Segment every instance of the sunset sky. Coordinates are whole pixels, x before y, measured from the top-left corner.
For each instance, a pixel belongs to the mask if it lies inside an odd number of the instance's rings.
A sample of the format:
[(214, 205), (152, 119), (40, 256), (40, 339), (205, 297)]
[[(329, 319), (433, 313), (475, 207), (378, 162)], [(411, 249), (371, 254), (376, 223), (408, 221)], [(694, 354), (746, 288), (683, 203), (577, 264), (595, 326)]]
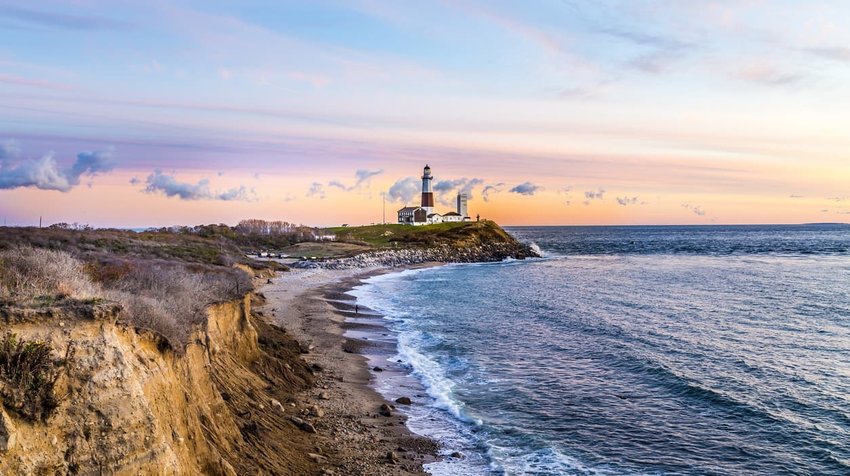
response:
[(850, 222), (850, 1), (673, 0), (518, 1), (201, 1), (191, 2), (91, 0), (21, 2), (0, 0), (0, 219), (11, 226), (64, 221), (127, 227), (236, 222), (242, 218), (279, 219), (314, 225), (381, 222), (383, 196), (389, 221), (404, 203), (415, 203), (423, 165), (430, 163), (442, 210), (460, 189), (471, 193), (470, 212), (508, 224), (680, 224)]

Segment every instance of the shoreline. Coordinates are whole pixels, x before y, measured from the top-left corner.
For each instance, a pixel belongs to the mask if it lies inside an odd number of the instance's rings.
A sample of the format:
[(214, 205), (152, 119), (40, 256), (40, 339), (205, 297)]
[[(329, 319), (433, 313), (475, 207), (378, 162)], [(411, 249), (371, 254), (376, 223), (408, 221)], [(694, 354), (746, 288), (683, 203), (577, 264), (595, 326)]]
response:
[(413, 433), (406, 424), (407, 418), (399, 408), (405, 406), (385, 399), (376, 386), (377, 372), (372, 372), (370, 361), (378, 355), (389, 356), (395, 350), (395, 342), (379, 338), (389, 333), (380, 315), (361, 306), (358, 315), (354, 311), (355, 298), (347, 293), (370, 277), (412, 269), (435, 266), (441, 263), (430, 263), (399, 268), (381, 267), (340, 270), (317, 269), (297, 270), (277, 274), (270, 284), (264, 284), (258, 291), (266, 302), (257, 308), (259, 314), (272, 323), (284, 329), (301, 344), (304, 360), (316, 370), (316, 384), (298, 396), (296, 407), (315, 426), (316, 454), (314, 458), (321, 468), (320, 474), (365, 474), (414, 475), (427, 474), (423, 465), (439, 461), (439, 445), (435, 440)]

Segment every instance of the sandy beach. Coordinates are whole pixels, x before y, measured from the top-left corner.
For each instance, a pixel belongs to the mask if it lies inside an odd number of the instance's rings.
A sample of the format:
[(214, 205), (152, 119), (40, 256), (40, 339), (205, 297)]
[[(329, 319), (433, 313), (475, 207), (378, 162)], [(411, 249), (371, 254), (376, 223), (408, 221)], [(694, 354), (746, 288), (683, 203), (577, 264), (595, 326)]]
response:
[(367, 359), (362, 353), (381, 342), (346, 337), (346, 319), (355, 315), (352, 298), (344, 293), (367, 277), (390, 271), (387, 267), (366, 269), (334, 270), (314, 269), (298, 270), (282, 273), (259, 289), (267, 301), (256, 310), (271, 322), (283, 328), (301, 343), (306, 361), (319, 370), (315, 387), (301, 394), (296, 405), (316, 430), (317, 461), (322, 469), (320, 474), (393, 475), (425, 474), (422, 465), (436, 460), (437, 444), (431, 440), (411, 433), (406, 426), (401, 404), (386, 400), (369, 385), (372, 380)]

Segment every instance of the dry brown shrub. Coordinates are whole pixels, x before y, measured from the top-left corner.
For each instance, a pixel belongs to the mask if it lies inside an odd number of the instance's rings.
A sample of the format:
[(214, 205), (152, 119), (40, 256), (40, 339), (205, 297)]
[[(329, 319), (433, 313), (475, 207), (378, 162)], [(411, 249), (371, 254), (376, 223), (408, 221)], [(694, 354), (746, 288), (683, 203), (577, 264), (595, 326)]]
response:
[[(175, 349), (182, 350), (197, 325), (205, 322), (207, 305), (240, 297), (251, 289), (250, 277), (244, 272), (231, 268), (197, 265), (190, 267), (183, 264), (159, 260), (113, 259), (105, 263), (85, 265), (66, 252), (21, 246), (0, 251), (0, 300), (16, 302), (21, 305), (46, 305), (64, 297), (76, 299), (107, 298), (121, 303), (124, 308), (123, 319), (135, 326), (152, 330), (164, 336)], [(89, 275), (96, 277), (97, 282), (93, 282)]]
[(100, 293), (99, 289), (86, 275), (83, 263), (64, 252), (26, 246), (20, 246), (0, 252), (0, 299), (30, 303), (37, 298), (52, 297), (69, 297), (77, 299), (86, 299), (97, 297)]

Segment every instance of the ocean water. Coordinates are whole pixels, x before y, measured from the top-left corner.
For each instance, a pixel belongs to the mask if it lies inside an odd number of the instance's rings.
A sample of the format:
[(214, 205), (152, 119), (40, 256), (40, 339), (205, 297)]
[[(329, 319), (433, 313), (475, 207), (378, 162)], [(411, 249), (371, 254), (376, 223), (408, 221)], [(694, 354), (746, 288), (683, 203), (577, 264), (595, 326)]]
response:
[(407, 409), (411, 430), (442, 440), (447, 452), (462, 451), (464, 458), (447, 458), (426, 468), (434, 474), (553, 474), (850, 475), (850, 227), (833, 225), (804, 226), (692, 227), (527, 227), (508, 230), (520, 239), (537, 244), (546, 258), (488, 264), (452, 265), (374, 277), (351, 292), (360, 303), (382, 313), (398, 349), (388, 360), (402, 371), (377, 380), (379, 389), (389, 397), (413, 395), (415, 404)]

